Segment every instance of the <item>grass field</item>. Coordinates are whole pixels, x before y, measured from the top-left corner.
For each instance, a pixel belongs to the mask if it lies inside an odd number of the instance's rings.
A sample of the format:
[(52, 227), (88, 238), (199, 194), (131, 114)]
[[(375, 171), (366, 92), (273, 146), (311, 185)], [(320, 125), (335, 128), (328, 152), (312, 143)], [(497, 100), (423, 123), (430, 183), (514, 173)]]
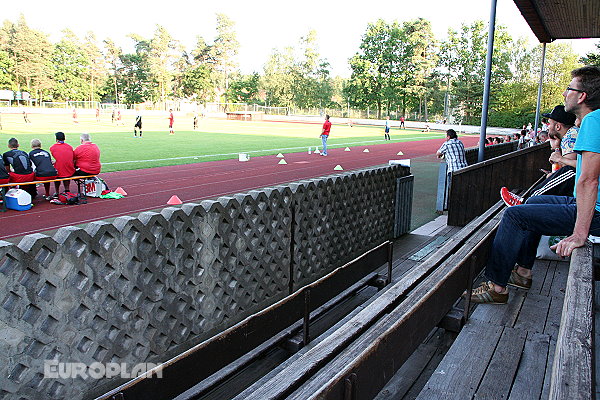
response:
[[(192, 117), (175, 117), (175, 135), (168, 135), (168, 117), (144, 116), (143, 121), (144, 131), (142, 139), (133, 137), (134, 116), (123, 116), (123, 125), (116, 126), (111, 123), (110, 115), (103, 115), (99, 123), (92, 114), (79, 115), (79, 123), (74, 123), (70, 114), (29, 114), (30, 123), (26, 124), (21, 114), (3, 113), (1, 117), (0, 150), (4, 148), (10, 137), (16, 137), (20, 143), (20, 149), (30, 151), (30, 139), (37, 138), (42, 141), (42, 148), (47, 149), (55, 142), (54, 134), (57, 130), (66, 133), (67, 141), (74, 147), (79, 144), (79, 134), (86, 131), (92, 135), (92, 141), (100, 147), (102, 154), (103, 172), (108, 172), (236, 158), (240, 152), (249, 153), (253, 156), (292, 152), (306, 151), (309, 146), (320, 146), (321, 124), (256, 121), (236, 121), (216, 119), (200, 119), (198, 130), (192, 131)], [(383, 127), (334, 125), (328, 143), (330, 148), (383, 143)], [(411, 141), (445, 137), (441, 132), (423, 132), (409, 129), (401, 130), (393, 128), (390, 133), (393, 142)]]

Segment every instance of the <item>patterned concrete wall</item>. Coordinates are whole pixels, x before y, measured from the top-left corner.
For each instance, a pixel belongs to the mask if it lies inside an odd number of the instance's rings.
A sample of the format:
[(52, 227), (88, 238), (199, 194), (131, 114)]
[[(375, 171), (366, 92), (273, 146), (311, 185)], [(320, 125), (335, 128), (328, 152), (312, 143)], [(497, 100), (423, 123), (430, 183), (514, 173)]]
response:
[(74, 227), (60, 228), (53, 237), (38, 234), (26, 236), (17, 246), (0, 240), (0, 399), (85, 398), (122, 381), (44, 378), (44, 361), (119, 363), (161, 362), (286, 296), (290, 291), (292, 273), (294, 289), (318, 278), (392, 235), (395, 178), (409, 174), (408, 169), (396, 166), (354, 172), (255, 191), (156, 212), (145, 212), (136, 217), (121, 217), (111, 222), (93, 222), (83, 229)]

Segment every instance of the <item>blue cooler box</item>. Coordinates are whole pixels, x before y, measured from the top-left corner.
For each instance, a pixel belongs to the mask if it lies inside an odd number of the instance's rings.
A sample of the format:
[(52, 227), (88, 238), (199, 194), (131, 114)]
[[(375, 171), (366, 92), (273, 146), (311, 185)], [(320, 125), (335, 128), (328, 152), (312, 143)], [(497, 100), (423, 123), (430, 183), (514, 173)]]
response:
[(19, 211), (28, 210), (32, 207), (30, 194), (21, 189), (11, 189), (7, 191), (5, 196), (6, 202), (6, 208)]

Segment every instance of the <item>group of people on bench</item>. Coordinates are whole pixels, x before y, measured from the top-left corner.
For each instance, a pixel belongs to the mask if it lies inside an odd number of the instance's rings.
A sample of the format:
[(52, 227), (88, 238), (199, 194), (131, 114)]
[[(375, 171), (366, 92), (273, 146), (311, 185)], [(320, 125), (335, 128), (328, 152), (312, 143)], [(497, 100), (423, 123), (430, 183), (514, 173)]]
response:
[[(525, 201), (503, 189), (502, 197), (510, 207), (506, 209), (499, 225), (485, 269), (486, 281), (469, 294), (471, 301), (478, 303), (506, 304), (509, 296), (507, 285), (527, 289), (532, 286), (532, 269), (541, 235), (566, 237), (553, 247), (557, 254), (564, 257), (570, 256), (573, 250), (584, 245), (589, 235), (600, 236), (600, 68), (592, 65), (572, 70), (572, 80), (563, 93), (564, 108), (558, 107), (548, 116), (556, 131), (552, 146), (556, 151), (550, 156), (550, 161), (562, 165), (561, 169), (553, 174)], [(581, 124), (577, 134), (572, 131), (577, 119)], [(572, 149), (574, 153), (568, 152), (569, 144), (576, 135)], [(574, 192), (569, 192), (569, 184), (574, 184)], [(556, 138), (562, 139), (559, 143)]]
[[(2, 155), (2, 163), (0, 163), (0, 184), (15, 183), (21, 183), (37, 181), (41, 182), (76, 176), (97, 175), (101, 171), (100, 151), (97, 145), (91, 142), (91, 136), (87, 133), (81, 133), (80, 138), (80, 145), (75, 149), (65, 141), (65, 134), (61, 132), (55, 132), (56, 143), (51, 146), (49, 152), (41, 148), (41, 141), (37, 139), (30, 140), (32, 150), (28, 153), (19, 149), (19, 141), (15, 138), (9, 139), (8, 146), (9, 150)], [(50, 200), (60, 192), (60, 181), (55, 181), (55, 187), (56, 193), (51, 197), (50, 192), (50, 182), (44, 182), (46, 200)], [(23, 190), (31, 194), (33, 200), (37, 194), (36, 184), (22, 185)], [(69, 191), (70, 180), (63, 181), (64, 191)]]

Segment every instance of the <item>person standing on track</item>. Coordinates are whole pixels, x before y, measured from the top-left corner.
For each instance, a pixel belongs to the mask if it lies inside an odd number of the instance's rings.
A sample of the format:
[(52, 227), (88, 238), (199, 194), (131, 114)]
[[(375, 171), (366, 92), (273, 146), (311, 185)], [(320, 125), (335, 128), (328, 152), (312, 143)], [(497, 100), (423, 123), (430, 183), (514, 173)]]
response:
[[(56, 143), (50, 147), (50, 151), (54, 159), (55, 159), (54, 166), (57, 171), (57, 178), (65, 178), (73, 176), (75, 172), (74, 161), (74, 152), (72, 146), (66, 143), (65, 142), (65, 134), (62, 132), (55, 132)], [(63, 183), (64, 190), (69, 192), (70, 185), (70, 181), (66, 179)], [(56, 197), (60, 192), (60, 180), (55, 183)]]
[(171, 109), (169, 109), (169, 133), (170, 135), (174, 135), (174, 131), (173, 127), (174, 121), (174, 117), (173, 110)]
[(405, 119), (402, 115), (402, 117), (400, 117), (400, 128), (402, 128), (406, 129), (405, 126)]
[(331, 127), (331, 122), (329, 121), (330, 117), (329, 115), (325, 115), (325, 121), (322, 128), (322, 132), (320, 136), (322, 140), (322, 144), (323, 148), (321, 154), (322, 156), (326, 156), (328, 155), (327, 150), (327, 142)]

